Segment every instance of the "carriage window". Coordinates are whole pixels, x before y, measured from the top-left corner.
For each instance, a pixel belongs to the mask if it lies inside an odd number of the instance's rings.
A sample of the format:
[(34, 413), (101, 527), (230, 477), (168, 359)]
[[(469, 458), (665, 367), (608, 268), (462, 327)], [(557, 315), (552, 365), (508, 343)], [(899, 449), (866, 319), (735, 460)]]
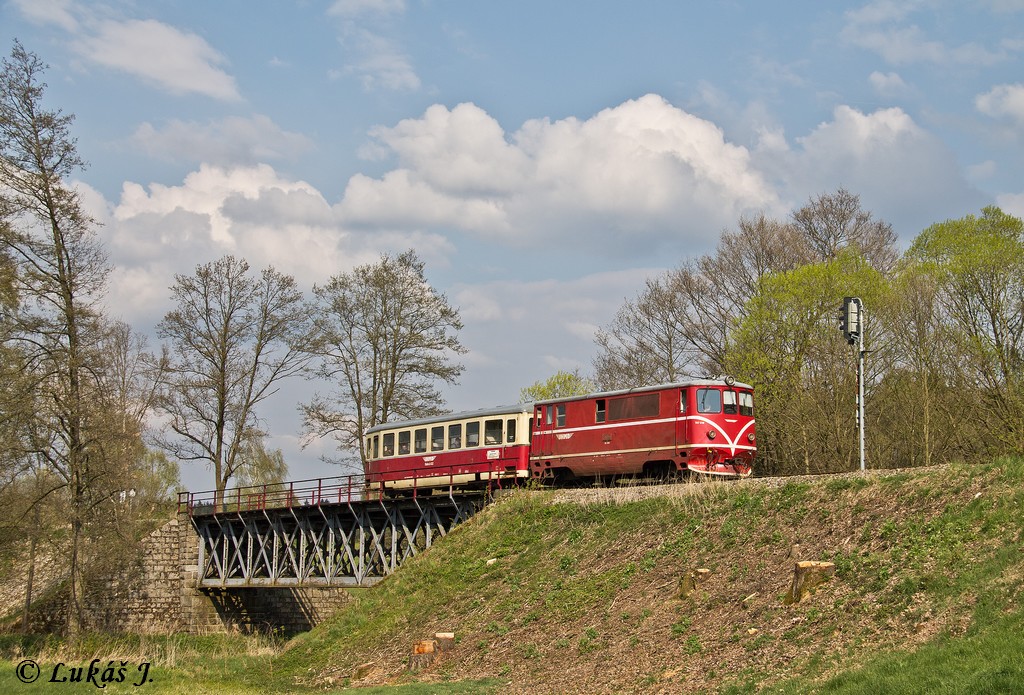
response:
[(595, 423), (601, 423), (605, 422), (606, 416), (606, 403), (605, 399), (596, 399), (596, 406)]
[(703, 413), (721, 413), (721, 392), (717, 389), (699, 389), (696, 391), (697, 407), (698, 412)]
[(484, 444), (490, 446), (501, 444), (502, 432), (502, 421), (498, 419), (496, 420), (488, 420), (484, 422)]
[(444, 447), (444, 427), (442, 426), (431, 427), (431, 451), (441, 451)]
[(514, 443), (516, 440), (516, 419), (508, 419), (507, 422), (506, 432), (507, 442), (510, 443)]
[(687, 405), (687, 392), (684, 388), (680, 393), (679, 411), (681, 414), (686, 413)]
[(556, 427), (564, 427), (566, 420), (566, 407), (564, 404), (556, 405)]
[(461, 448), (462, 428), (462, 424), (454, 424), (448, 426), (448, 449), (456, 449)]
[(415, 430), (414, 435), (414, 453), (424, 453), (427, 449), (427, 429), (425, 428)]
[(612, 421), (645, 417), (656, 417), (659, 413), (660, 395), (656, 393), (613, 399), (608, 402), (608, 420)]
[(388, 433), (383, 435), (383, 454), (385, 457), (394, 455), (394, 440), (395, 436), (394, 433)]
[(737, 399), (736, 392), (731, 390), (726, 390), (722, 392), (723, 400), (723, 412), (726, 414), (737, 414)]
[(466, 447), (475, 447), (480, 445), (480, 425), (479, 421), (466, 423)]
[(740, 414), (746, 416), (754, 416), (753, 396), (751, 392), (740, 392), (739, 397), (739, 404)]
[(403, 431), (398, 434), (398, 451), (400, 455), (408, 455), (410, 452), (411, 431)]
[(373, 437), (367, 437), (367, 457), (373, 459), (378, 458), (378, 453), (379, 443), (378, 438), (375, 434)]

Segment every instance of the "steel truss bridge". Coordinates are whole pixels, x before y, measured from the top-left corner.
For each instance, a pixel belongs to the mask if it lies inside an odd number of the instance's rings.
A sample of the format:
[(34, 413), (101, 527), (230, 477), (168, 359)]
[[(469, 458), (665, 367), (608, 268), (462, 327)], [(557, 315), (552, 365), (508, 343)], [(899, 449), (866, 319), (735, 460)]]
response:
[(199, 588), (335, 587), (367, 587), (394, 572), (403, 561), (425, 550), (487, 504), (490, 492), (459, 493), (450, 486), (440, 491), (411, 490), (408, 498), (388, 499), (367, 491), (364, 476), (351, 476), (235, 489), (225, 492), (180, 493), (179, 512), (187, 514), (198, 537)]

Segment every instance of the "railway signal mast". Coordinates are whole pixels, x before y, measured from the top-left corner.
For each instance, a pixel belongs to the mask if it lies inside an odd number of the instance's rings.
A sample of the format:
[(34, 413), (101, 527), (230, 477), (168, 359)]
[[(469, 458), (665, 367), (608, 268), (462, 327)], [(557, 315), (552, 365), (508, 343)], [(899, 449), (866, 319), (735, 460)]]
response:
[(857, 419), (858, 425), (860, 469), (865, 471), (865, 430), (864, 407), (864, 362), (866, 352), (864, 348), (864, 334), (865, 314), (863, 304), (859, 297), (844, 297), (842, 306), (840, 310), (840, 327), (848, 344), (858, 346), (857, 391)]

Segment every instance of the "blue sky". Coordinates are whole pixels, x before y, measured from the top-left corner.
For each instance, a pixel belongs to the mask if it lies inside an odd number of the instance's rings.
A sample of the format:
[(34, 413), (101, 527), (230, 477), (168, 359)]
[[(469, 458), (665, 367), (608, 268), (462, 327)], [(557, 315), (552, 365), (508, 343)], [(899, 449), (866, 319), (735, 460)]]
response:
[[(810, 198), (845, 186), (877, 217), (892, 223), (904, 245), (931, 223), (976, 212), (989, 203), (1024, 216), (1024, 0), (881, 2), (485, 2), (465, 0), (339, 0), (335, 2), (88, 2), (73, 0), (0, 0), (0, 34), (7, 55), (15, 38), (48, 63), (49, 104), (76, 115), (75, 133), (89, 166), (78, 182), (115, 267), (107, 300), (111, 311), (146, 333), (163, 317), (173, 276), (229, 252), (294, 275), (307, 287), (386, 253), (414, 247), (426, 262), (428, 278), (461, 310), (468, 353), (462, 384), (445, 391), (450, 408), (466, 409), (516, 401), (520, 389), (561, 369), (590, 369), (594, 332), (653, 275), (713, 249), (722, 230), (735, 228), (740, 216), (763, 212), (783, 218)], [(316, 461), (332, 444), (318, 441), (300, 450), (296, 404), (322, 385), (288, 384), (263, 411), (274, 445), (284, 450), (296, 477), (331, 473)], [(207, 474), (187, 471), (186, 482), (201, 486)]]

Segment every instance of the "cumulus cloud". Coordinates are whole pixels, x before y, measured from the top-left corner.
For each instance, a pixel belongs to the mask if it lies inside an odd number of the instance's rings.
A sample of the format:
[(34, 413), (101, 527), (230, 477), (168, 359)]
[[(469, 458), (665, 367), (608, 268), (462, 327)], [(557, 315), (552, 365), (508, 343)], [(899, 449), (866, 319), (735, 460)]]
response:
[(1024, 83), (1009, 84), (997, 85), (987, 92), (976, 97), (975, 106), (981, 113), (996, 118), (1007, 118), (1024, 126)]
[(638, 240), (706, 240), (747, 210), (778, 208), (775, 192), (751, 165), (749, 151), (726, 141), (719, 127), (673, 106), (657, 95), (649, 95), (600, 112), (590, 119), (532, 120), (508, 135), (495, 119), (474, 104), (430, 107), (421, 118), (404, 120), (395, 126), (374, 129), (378, 152), (385, 150), (397, 160), (397, 167), (378, 179), (360, 175), (350, 180), (341, 208), (347, 219), (364, 224), (376, 218), (411, 226), (455, 228), (484, 238), (501, 238), (511, 244), (547, 243), (562, 248), (585, 243), (601, 254), (636, 245)]
[[(197, 264), (208, 262), (228, 253), (247, 259), (253, 267), (272, 266), (299, 279), (307, 288), (355, 265), (375, 260), (382, 251), (414, 247), (424, 249), (423, 257), (430, 258), (434, 248), (445, 249), (445, 241), (427, 234), (381, 230), (370, 236), (347, 230), (335, 208), (309, 183), (284, 179), (268, 165), (227, 169), (206, 165), (188, 175), (179, 186), (151, 184), (148, 188), (133, 182), (125, 183), (119, 200), (109, 205), (108, 219), (101, 231), (116, 269), (111, 281), (111, 304), (117, 313), (155, 322), (166, 309), (167, 291), (175, 273), (191, 273)], [(92, 199), (90, 211), (102, 204)]]
[(251, 117), (230, 117), (204, 124), (192, 121), (173, 120), (160, 127), (147, 122), (140, 125), (128, 140), (134, 149), (158, 158), (171, 161), (201, 162), (217, 165), (253, 165), (272, 161), (292, 159), (313, 149), (313, 142), (302, 134), (285, 131), (267, 116), (258, 114)]
[(760, 166), (776, 172), (782, 188), (790, 193), (792, 206), (800, 205), (807, 198), (842, 186), (859, 194), (865, 207), (893, 224), (906, 241), (932, 222), (984, 204), (984, 199), (962, 176), (952, 152), (935, 137), (923, 129), (905, 112), (898, 108), (881, 109), (871, 113), (863, 113), (848, 106), (835, 108), (832, 120), (821, 124), (806, 136), (796, 138), (794, 147), (786, 152), (774, 151), (759, 160)]

